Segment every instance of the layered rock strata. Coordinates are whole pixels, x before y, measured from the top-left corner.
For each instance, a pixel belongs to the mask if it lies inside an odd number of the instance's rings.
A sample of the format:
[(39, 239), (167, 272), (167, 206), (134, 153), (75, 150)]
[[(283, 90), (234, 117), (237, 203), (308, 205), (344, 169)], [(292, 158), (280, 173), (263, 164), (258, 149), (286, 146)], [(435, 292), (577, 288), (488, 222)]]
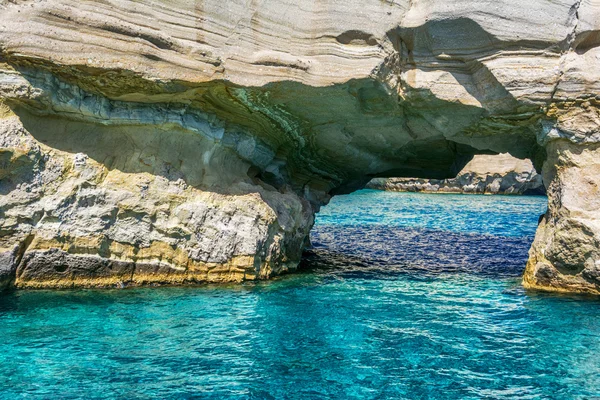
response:
[[(8, 112), (0, 119), (1, 190), (0, 207), (2, 211), (0, 246), (5, 250), (0, 255), (6, 281), (13, 279), (19, 287), (48, 287), (101, 286), (234, 281), (267, 277), (295, 267), (298, 262), (313, 219), (313, 211), (309, 202), (286, 188), (279, 190), (255, 183), (247, 174), (245, 180), (237, 180), (250, 168), (241, 159), (231, 156), (227, 145), (217, 146), (200, 135), (173, 126), (157, 127), (142, 121), (159, 117), (159, 110), (129, 110), (127, 126), (112, 118), (106, 125), (91, 123), (82, 119), (69, 121), (37, 116), (26, 111), (15, 114)], [(235, 145), (256, 146), (250, 138), (227, 138)], [(210, 190), (202, 190), (202, 183), (215, 181)], [(219, 135), (219, 128), (215, 126), (208, 132)]]
[(441, 180), (412, 178), (376, 178), (370, 181), (366, 187), (372, 189), (405, 192), (450, 193), (485, 194), (511, 194), (542, 195), (546, 193), (541, 175), (536, 172), (530, 160), (519, 160), (507, 154), (500, 155), (476, 155), (458, 174), (455, 178)]
[[(544, 167), (551, 205), (536, 238), (525, 280), (527, 285), (553, 290), (596, 290), (598, 253), (590, 250), (597, 241), (593, 153), (600, 136), (598, 104), (600, 90), (600, 4), (595, 0), (560, 0), (551, 2), (399, 0), (256, 1), (56, 0), (0, 0), (0, 283), (22, 287), (110, 286), (114, 285), (222, 281), (264, 278), (296, 267), (316, 211), (334, 195), (355, 190), (374, 177), (452, 178), (477, 154), (506, 153)], [(557, 238), (567, 226), (584, 240), (568, 246)], [(569, 203), (562, 199), (585, 181), (587, 196)]]

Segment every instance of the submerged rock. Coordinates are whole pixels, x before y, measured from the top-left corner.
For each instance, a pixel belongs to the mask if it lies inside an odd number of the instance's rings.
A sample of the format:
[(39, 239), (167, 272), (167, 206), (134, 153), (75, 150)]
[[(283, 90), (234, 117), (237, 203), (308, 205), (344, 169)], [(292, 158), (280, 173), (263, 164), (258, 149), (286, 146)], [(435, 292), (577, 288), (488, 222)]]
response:
[(500, 155), (477, 155), (461, 170), (455, 178), (441, 180), (416, 178), (376, 178), (367, 183), (367, 188), (382, 190), (405, 192), (452, 193), (497, 194), (511, 194), (542, 195), (546, 193), (541, 175), (536, 172), (530, 160), (519, 160), (507, 154)]
[[(549, 189), (550, 209), (537, 235), (525, 281), (527, 285), (553, 290), (596, 290), (598, 253), (592, 248), (598, 239), (594, 209), (597, 172), (589, 156), (600, 139), (600, 39), (600, 5), (589, 1), (417, 1), (273, 1), (266, 3), (206, 0), (193, 2), (57, 0), (0, 2), (0, 251), (10, 284), (20, 287), (51, 287), (223, 281), (264, 278), (296, 267), (317, 210), (334, 195), (356, 190), (375, 177), (453, 178), (476, 154), (509, 153), (545, 169), (544, 180)], [(589, 188), (582, 199), (564, 204), (562, 194), (575, 193), (582, 184)], [(586, 240), (573, 243), (558, 238), (565, 229)]]

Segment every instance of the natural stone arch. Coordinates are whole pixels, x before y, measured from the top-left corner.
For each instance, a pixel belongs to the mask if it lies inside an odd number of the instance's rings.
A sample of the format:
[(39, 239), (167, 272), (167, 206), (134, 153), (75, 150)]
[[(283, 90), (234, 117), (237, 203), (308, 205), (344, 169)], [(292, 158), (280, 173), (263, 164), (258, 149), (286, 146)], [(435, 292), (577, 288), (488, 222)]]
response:
[(527, 286), (556, 290), (599, 292), (597, 208), (599, 111), (598, 63), (598, 7), (591, 2), (500, 2), (492, 9), (482, 2), (352, 1), (296, 2), (276, 0), (260, 5), (231, 1), (225, 11), (221, 2), (168, 2), (115, 0), (109, 3), (62, 1), (0, 3), (0, 96), (3, 106), (0, 118), (2, 221), (0, 242), (7, 279), (22, 287), (166, 283), (264, 278), (296, 267), (316, 211), (333, 195), (359, 189), (373, 176), (400, 176), (440, 178), (452, 177), (476, 154), (508, 152), (519, 158), (530, 158), (543, 173), (550, 197), (548, 212), (537, 233), (524, 281)]

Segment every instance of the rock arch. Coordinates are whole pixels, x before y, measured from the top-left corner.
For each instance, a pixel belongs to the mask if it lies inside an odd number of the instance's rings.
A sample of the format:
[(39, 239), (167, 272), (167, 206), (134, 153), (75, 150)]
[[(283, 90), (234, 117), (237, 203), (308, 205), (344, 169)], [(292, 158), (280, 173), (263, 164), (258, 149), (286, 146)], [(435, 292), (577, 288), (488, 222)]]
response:
[(517, 3), (505, 0), (491, 4), (479, 1), (308, 1), (273, 0), (259, 4), (236, 1), (168, 2), (115, 0), (107, 1), (0, 2), (0, 246), (4, 280), (22, 287), (92, 286), (261, 279), (296, 267), (317, 210), (334, 195), (361, 188), (371, 177), (398, 176), (440, 178), (453, 177), (474, 155), (507, 152), (519, 158), (530, 158), (542, 173), (549, 192), (549, 209), (538, 230), (523, 283), (527, 286), (551, 290), (600, 292), (599, 182), (600, 178), (600, 99), (598, 34), (600, 6), (591, 0)]

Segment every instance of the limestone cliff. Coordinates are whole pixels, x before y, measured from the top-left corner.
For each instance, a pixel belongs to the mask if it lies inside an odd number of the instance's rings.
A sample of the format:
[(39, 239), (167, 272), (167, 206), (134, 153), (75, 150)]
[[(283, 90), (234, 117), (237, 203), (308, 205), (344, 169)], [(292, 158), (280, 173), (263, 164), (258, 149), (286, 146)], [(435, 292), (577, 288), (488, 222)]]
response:
[[(598, 292), (599, 286), (597, 243), (600, 232), (594, 208), (599, 180), (593, 151), (600, 140), (600, 46), (600, 3), (596, 0), (571, 0), (516, 2), (512, 0), (393, 0), (257, 1), (171, 0), (0, 0), (0, 225), (1, 281), (19, 287), (95, 286), (122, 284), (174, 283), (265, 278), (296, 266), (316, 212), (331, 196), (360, 188), (373, 177), (403, 176), (441, 179), (454, 177), (475, 154), (508, 153), (544, 166), (551, 207), (535, 241), (525, 282), (529, 286)], [(564, 225), (579, 233), (589, 248), (560, 239)], [(582, 189), (586, 196), (571, 203), (561, 201), (563, 195)]]
[(500, 155), (477, 155), (460, 171), (456, 177), (442, 180), (417, 178), (375, 178), (368, 183), (366, 187), (373, 189), (404, 192), (451, 193), (490, 194), (514, 194), (541, 195), (545, 194), (545, 188), (542, 181), (542, 176), (536, 172), (530, 160), (519, 160), (507, 154)]

